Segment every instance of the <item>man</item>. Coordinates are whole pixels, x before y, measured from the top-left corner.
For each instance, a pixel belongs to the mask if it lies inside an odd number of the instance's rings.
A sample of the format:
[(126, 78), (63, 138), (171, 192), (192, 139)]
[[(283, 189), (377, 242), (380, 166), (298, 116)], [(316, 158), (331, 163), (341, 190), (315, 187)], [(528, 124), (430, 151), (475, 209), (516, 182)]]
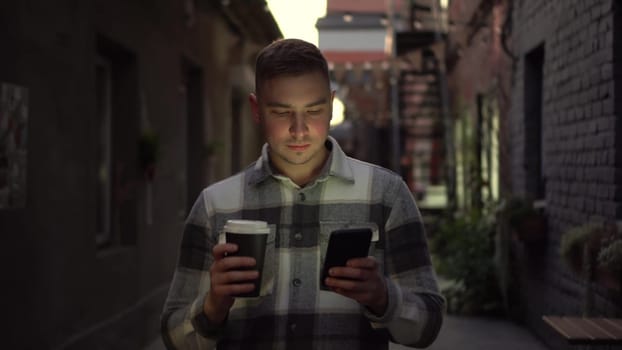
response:
[[(300, 40), (288, 39), (274, 42), (259, 53), (256, 63), (256, 93), (249, 95), (253, 116), (264, 132), (266, 141), (259, 159), (242, 172), (203, 190), (187, 219), (180, 252), (179, 262), (162, 315), (163, 337), (168, 348), (195, 349), (387, 349), (389, 340), (416, 347), (425, 347), (434, 340), (441, 326), (444, 300), (438, 291), (419, 212), (407, 187), (398, 175), (379, 167), (346, 157), (335, 140), (328, 136), (334, 93), (330, 89), (327, 63), (316, 46)], [(243, 269), (256, 266), (253, 258), (228, 255), (237, 249), (236, 245), (223, 243), (219, 236), (227, 219), (246, 219), (268, 221), (270, 228), (259, 298), (236, 298), (231, 295), (252, 291), (255, 286), (247, 281), (258, 277), (258, 271)], [(330, 291), (320, 287), (320, 264), (331, 231), (345, 227), (367, 227), (373, 230), (372, 256), (349, 260), (346, 267), (333, 268), (325, 282)]]

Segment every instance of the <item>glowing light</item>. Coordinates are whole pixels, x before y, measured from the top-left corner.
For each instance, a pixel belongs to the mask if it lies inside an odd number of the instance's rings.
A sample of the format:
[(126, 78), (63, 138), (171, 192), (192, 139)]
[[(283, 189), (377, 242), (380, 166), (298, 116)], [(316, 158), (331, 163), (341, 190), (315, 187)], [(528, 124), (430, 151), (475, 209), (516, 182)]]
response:
[(333, 101), (333, 115), (331, 120), (330, 123), (331, 126), (335, 126), (340, 124), (344, 121), (345, 117), (345, 108), (344, 104), (341, 100), (336, 97), (335, 97)]

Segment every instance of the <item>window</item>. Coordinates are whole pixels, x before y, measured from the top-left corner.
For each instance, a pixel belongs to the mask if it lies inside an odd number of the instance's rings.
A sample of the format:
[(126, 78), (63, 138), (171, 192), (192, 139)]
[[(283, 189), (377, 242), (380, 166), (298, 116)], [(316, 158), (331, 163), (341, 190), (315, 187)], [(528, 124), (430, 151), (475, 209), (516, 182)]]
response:
[(241, 158), (242, 130), (242, 125), (241, 121), (242, 117), (242, 109), (244, 101), (242, 92), (237, 89), (233, 89), (231, 101), (231, 111), (232, 115), (231, 124), (231, 143), (232, 147), (231, 158), (231, 173), (234, 174), (242, 169)]
[(95, 65), (96, 119), (95, 123), (97, 139), (95, 152), (96, 200), (96, 227), (95, 240), (98, 248), (131, 244), (136, 242), (137, 216), (136, 184), (138, 171), (137, 154), (137, 143), (139, 132), (138, 88), (136, 60), (135, 55), (107, 38), (98, 35), (96, 41), (97, 45)]
[(190, 211), (194, 203), (201, 191), (207, 184), (207, 165), (208, 151), (205, 142), (205, 125), (203, 117), (202, 78), (202, 73), (200, 68), (187, 59), (182, 59), (181, 67), (182, 73), (182, 92), (184, 96), (183, 101), (184, 105), (183, 107), (186, 118), (186, 147), (187, 151), (186, 168), (186, 214)]
[(96, 160), (97, 158), (97, 184), (96, 205), (97, 209), (96, 226), (96, 240), (97, 246), (101, 246), (112, 239), (110, 230), (111, 216), (111, 158), (112, 141), (111, 136), (111, 81), (112, 79), (110, 62), (105, 58), (98, 55), (96, 63), (96, 119), (98, 131)]
[(543, 70), (544, 58), (544, 46), (542, 45), (527, 54), (525, 58), (524, 88), (525, 138), (525, 144), (524, 153), (526, 177), (526, 191), (536, 199), (541, 199), (545, 198), (545, 180), (543, 173), (542, 123)]
[[(615, 148), (614, 153), (615, 155), (614, 162), (616, 169), (622, 169), (622, 121), (619, 117), (620, 111), (622, 111), (622, 105), (620, 102), (622, 94), (619, 90), (619, 87), (622, 87), (622, 45), (620, 45), (622, 36), (622, 11), (614, 10), (614, 30), (613, 37), (615, 41), (614, 48), (614, 63), (613, 67), (614, 73), (614, 92), (610, 94), (605, 103), (605, 111), (609, 110), (608, 106), (611, 102), (611, 108), (616, 119), (615, 124)], [(618, 199), (617, 214), (617, 220), (622, 223), (622, 205), (619, 203), (622, 198), (622, 176), (617, 175), (615, 179), (616, 194), (613, 197)]]

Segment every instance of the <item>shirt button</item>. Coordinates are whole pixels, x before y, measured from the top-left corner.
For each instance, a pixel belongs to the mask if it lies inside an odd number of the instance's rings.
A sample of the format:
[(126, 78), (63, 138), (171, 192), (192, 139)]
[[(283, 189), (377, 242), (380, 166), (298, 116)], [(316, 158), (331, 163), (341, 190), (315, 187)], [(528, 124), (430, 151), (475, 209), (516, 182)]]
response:
[(290, 329), (293, 333), (296, 329), (296, 325), (295, 323), (291, 323), (289, 326)]
[(298, 287), (302, 284), (302, 281), (300, 279), (296, 278), (292, 281), (293, 286)]
[(299, 241), (302, 240), (303, 237), (301, 233), (299, 231), (297, 234), (296, 232), (294, 236), (295, 240)]
[(305, 201), (306, 197), (304, 193), (300, 192), (302, 193), (299, 193), (299, 197), (301, 201)]

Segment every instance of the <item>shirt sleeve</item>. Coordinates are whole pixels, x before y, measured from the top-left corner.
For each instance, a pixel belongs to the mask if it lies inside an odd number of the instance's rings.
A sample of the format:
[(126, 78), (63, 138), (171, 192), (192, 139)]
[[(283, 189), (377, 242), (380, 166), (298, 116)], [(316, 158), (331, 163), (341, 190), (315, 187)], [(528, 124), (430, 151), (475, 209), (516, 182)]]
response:
[(196, 201), (185, 223), (179, 254), (179, 258), (163, 311), (161, 318), (162, 337), (167, 349), (214, 349), (222, 331), (222, 326), (210, 324), (203, 312), (203, 302), (210, 285), (209, 267), (213, 261), (212, 250), (217, 243), (217, 235), (212, 235), (209, 222), (205, 194), (205, 190)]
[(394, 342), (413, 347), (427, 347), (435, 340), (440, 330), (445, 310), (445, 300), (439, 291), (437, 280), (432, 266), (422, 219), (411, 192), (401, 179), (396, 179), (393, 191), (387, 191), (386, 203), (391, 207), (385, 226), (385, 246), (384, 261), (388, 295), (388, 306), (384, 315), (377, 316), (367, 310), (365, 314), (374, 327), (388, 329)]

